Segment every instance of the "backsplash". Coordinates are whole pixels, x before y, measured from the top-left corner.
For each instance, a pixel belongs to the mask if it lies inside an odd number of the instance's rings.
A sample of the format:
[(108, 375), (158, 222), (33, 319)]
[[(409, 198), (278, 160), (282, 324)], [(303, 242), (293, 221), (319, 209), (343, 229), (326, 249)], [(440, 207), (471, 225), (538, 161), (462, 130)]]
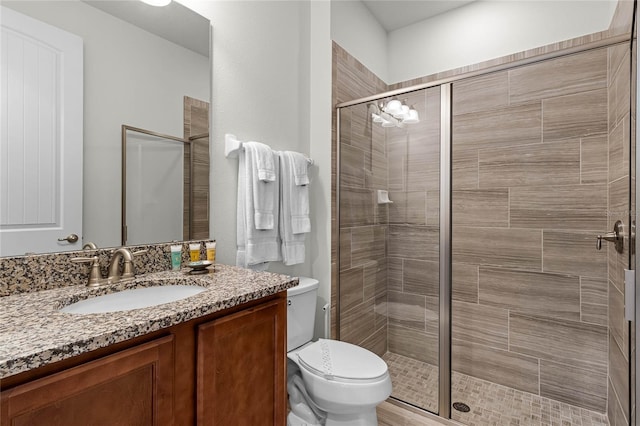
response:
[[(103, 276), (107, 274), (107, 270), (111, 254), (115, 248), (101, 248), (94, 250), (84, 250), (0, 258), (0, 297), (8, 296), (13, 294), (39, 291), (68, 286), (87, 285), (90, 268), (90, 264), (70, 262), (72, 258), (98, 256)], [(158, 244), (127, 246), (132, 252), (143, 250), (148, 250), (134, 257), (135, 270), (137, 275), (167, 270), (171, 269), (170, 246), (177, 243), (162, 243)], [(206, 251), (204, 243), (212, 240), (196, 240), (180, 242), (183, 246), (182, 255), (182, 264), (189, 263), (189, 243), (201, 243), (201, 259), (206, 259)]]

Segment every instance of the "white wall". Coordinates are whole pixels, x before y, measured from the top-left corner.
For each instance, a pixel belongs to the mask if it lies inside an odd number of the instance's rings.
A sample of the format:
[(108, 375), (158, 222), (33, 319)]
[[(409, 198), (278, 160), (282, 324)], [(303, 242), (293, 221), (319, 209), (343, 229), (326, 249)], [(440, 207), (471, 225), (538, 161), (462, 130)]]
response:
[(121, 202), (121, 125), (126, 124), (181, 137), (183, 133), (183, 95), (205, 100), (209, 99), (210, 66), (209, 59), (138, 28), (79, 1), (2, 1), (3, 5), (82, 37), (84, 41), (84, 187), (83, 229), (85, 241), (93, 241), (101, 247), (120, 246)]
[[(480, 0), (454, 10), (388, 33), (388, 84), (395, 83), (504, 56), (510, 54), (608, 29), (617, 1), (602, 0), (598, 1), (508, 1)], [(352, 52), (357, 57), (358, 51)]]
[(331, 38), (354, 56), (368, 68), (384, 81), (387, 81), (389, 69), (388, 64), (387, 32), (380, 24), (365, 5), (360, 0), (331, 0)]
[(211, 20), (213, 28), (212, 163), (211, 237), (217, 239), (217, 249), (220, 263), (235, 264), (236, 241), (237, 159), (225, 159), (224, 154), (224, 133), (233, 133), (241, 140), (256, 140), (269, 144), (274, 150), (295, 150), (309, 155), (315, 162), (311, 169), (310, 205), (312, 214), (312, 231), (307, 238), (307, 255), (305, 264), (288, 267), (273, 262), (268, 270), (293, 275), (312, 276), (320, 281), (317, 327), (322, 327), (320, 306), (330, 299), (330, 242), (331, 104), (331, 53), (329, 3), (322, 1), (220, 1), (180, 0), (183, 4)]

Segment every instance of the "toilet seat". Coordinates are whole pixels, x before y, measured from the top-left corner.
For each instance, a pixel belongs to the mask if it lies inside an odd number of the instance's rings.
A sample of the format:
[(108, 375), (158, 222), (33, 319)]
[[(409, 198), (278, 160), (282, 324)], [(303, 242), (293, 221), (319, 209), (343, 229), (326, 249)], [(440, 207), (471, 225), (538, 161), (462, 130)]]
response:
[(363, 384), (379, 382), (388, 375), (387, 364), (375, 354), (361, 347), (345, 342), (326, 339), (321, 339), (302, 348), (297, 354), (300, 367), (305, 369), (313, 374), (334, 382)]

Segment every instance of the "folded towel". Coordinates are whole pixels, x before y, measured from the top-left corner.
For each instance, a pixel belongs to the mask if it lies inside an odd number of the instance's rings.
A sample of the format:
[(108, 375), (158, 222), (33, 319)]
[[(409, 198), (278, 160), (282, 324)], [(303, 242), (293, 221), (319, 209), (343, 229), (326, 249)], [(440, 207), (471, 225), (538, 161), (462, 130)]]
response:
[[(256, 229), (267, 230), (274, 229), (277, 215), (279, 183), (275, 176), (277, 176), (279, 163), (273, 159), (278, 155), (266, 145), (256, 142), (248, 142), (244, 144), (247, 166), (253, 168), (252, 174), (253, 208), (254, 220)], [(270, 164), (269, 174), (274, 173), (274, 180), (265, 180), (260, 178), (261, 170), (265, 171), (264, 167)]]
[(293, 169), (293, 163), (288, 152), (280, 152), (280, 179), (281, 183), (280, 214), (279, 218), (281, 247), (283, 263), (288, 266), (305, 262), (305, 233), (294, 232), (294, 217), (296, 218), (295, 222), (297, 227), (301, 228), (305, 221), (304, 211), (308, 220), (308, 186), (299, 186), (295, 185)]
[(254, 151), (256, 165), (258, 173), (258, 180), (266, 182), (275, 182), (277, 175), (277, 158), (274, 152), (268, 145), (258, 142), (246, 142), (244, 145), (245, 149), (248, 147)]
[[(293, 234), (310, 233), (311, 227), (309, 212), (309, 190), (308, 185), (302, 185), (298, 184), (298, 178), (296, 175), (296, 167), (304, 167), (305, 170), (304, 177), (308, 183), (309, 182), (306, 171), (308, 164), (307, 160), (305, 156), (297, 152), (285, 151), (285, 155), (288, 159), (292, 173), (293, 171), (293, 180), (290, 173), (289, 175), (290, 205), (289, 203), (291, 226)], [(295, 180), (295, 185), (292, 184)]]
[(292, 164), (293, 172), (295, 180), (295, 184), (299, 186), (309, 184), (308, 171), (308, 167), (309, 163), (307, 158), (302, 154), (297, 152), (285, 151), (290, 157)]
[[(257, 229), (255, 225), (254, 204), (254, 187), (257, 180), (257, 171), (253, 166), (252, 149), (240, 150), (239, 156), (238, 179), (237, 222), (237, 245), (236, 266), (249, 267), (261, 270), (266, 269), (266, 262), (281, 260), (278, 224), (274, 224), (273, 229), (265, 230)], [(269, 183), (275, 186), (274, 201), (276, 208), (278, 207), (277, 201), (279, 194), (279, 182)], [(277, 216), (277, 212), (273, 213)]]

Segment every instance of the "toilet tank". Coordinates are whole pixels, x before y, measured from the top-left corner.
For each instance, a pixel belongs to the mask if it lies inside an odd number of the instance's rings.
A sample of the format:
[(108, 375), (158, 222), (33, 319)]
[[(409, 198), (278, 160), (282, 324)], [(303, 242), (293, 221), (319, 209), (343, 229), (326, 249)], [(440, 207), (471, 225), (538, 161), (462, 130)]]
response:
[(300, 277), (298, 286), (291, 288), (287, 290), (288, 305), (287, 318), (287, 352), (299, 347), (312, 340), (314, 331), (317, 297), (317, 292), (319, 284), (318, 280), (306, 277)]

